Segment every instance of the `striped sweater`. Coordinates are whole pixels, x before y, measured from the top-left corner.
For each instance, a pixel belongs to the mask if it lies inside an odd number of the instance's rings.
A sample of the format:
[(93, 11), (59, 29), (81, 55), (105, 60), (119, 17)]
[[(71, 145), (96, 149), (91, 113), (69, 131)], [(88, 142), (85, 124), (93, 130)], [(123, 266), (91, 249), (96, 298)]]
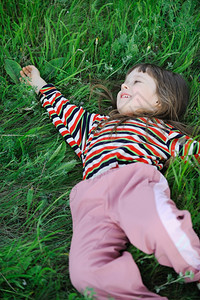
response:
[[(40, 91), (40, 98), (42, 105), (47, 111), (53, 123), (65, 140), (73, 149), (77, 155), (81, 158), (83, 165), (83, 179), (91, 178), (103, 173), (112, 168), (121, 167), (134, 162), (143, 162), (154, 166), (160, 171), (163, 167), (164, 162), (172, 156), (179, 156), (184, 157), (188, 155), (200, 156), (200, 142), (195, 141), (191, 138), (183, 134), (172, 126), (168, 124), (164, 124), (163, 121), (156, 119), (148, 122), (148, 128), (146, 118), (138, 118), (129, 120), (118, 126), (115, 133), (112, 130), (119, 120), (112, 121), (108, 120), (108, 116), (87, 112), (84, 108), (71, 104), (53, 85), (49, 84), (43, 87)], [(108, 122), (101, 124), (107, 120)]]

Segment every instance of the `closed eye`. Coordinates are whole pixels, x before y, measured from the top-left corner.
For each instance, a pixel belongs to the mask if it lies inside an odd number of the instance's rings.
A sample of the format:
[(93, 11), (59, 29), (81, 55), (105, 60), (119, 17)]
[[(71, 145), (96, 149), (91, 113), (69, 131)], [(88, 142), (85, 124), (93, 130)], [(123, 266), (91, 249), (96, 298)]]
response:
[(136, 80), (135, 80), (133, 84), (140, 83), (142, 81)]

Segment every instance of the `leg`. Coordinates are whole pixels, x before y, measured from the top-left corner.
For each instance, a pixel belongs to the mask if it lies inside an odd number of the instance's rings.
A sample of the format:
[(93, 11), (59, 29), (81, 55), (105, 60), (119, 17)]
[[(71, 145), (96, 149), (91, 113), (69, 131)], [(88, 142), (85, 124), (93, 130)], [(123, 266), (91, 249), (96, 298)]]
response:
[(109, 215), (105, 214), (107, 207), (107, 198), (111, 187), (107, 183), (116, 171), (102, 175), (104, 176), (91, 180), (87, 180), (77, 185), (73, 190), (71, 194), (71, 206), (73, 221), (73, 235), (70, 253), (70, 275), (72, 283), (81, 293), (88, 287), (93, 288), (96, 293), (97, 299), (103, 300), (112, 297), (117, 300), (161, 299), (165, 300), (167, 299), (149, 291), (144, 285), (141, 278), (139, 270), (130, 253), (125, 251), (128, 240), (123, 230), (116, 224), (112, 220)]
[[(200, 280), (200, 244), (199, 239), (193, 230), (190, 215), (188, 211), (181, 211), (177, 209), (173, 201), (169, 199), (170, 195), (168, 185), (162, 174), (150, 166), (136, 164), (134, 167), (134, 176), (130, 176), (129, 171), (122, 168), (122, 173), (123, 181), (129, 175), (129, 180), (127, 180), (123, 190), (119, 195), (118, 205), (115, 209), (115, 214), (110, 211), (111, 215), (125, 232), (131, 243), (146, 253), (154, 253), (160, 263), (167, 266), (173, 267), (177, 273), (182, 272), (183, 274), (187, 271), (192, 271), (195, 275), (192, 281)], [(109, 198), (114, 199), (113, 196)]]

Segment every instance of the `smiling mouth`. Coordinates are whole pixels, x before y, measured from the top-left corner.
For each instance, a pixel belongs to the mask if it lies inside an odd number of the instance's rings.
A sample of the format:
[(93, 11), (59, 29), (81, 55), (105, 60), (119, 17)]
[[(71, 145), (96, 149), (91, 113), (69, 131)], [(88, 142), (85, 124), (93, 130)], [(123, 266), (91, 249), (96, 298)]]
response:
[(129, 98), (132, 97), (128, 94), (122, 93), (121, 96), (121, 98)]

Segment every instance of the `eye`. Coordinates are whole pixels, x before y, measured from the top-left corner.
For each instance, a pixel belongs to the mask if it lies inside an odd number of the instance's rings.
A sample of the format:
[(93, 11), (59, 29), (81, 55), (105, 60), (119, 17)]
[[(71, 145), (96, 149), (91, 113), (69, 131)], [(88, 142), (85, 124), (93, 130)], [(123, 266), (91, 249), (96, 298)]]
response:
[(140, 83), (142, 81), (136, 80), (135, 80), (133, 84)]

